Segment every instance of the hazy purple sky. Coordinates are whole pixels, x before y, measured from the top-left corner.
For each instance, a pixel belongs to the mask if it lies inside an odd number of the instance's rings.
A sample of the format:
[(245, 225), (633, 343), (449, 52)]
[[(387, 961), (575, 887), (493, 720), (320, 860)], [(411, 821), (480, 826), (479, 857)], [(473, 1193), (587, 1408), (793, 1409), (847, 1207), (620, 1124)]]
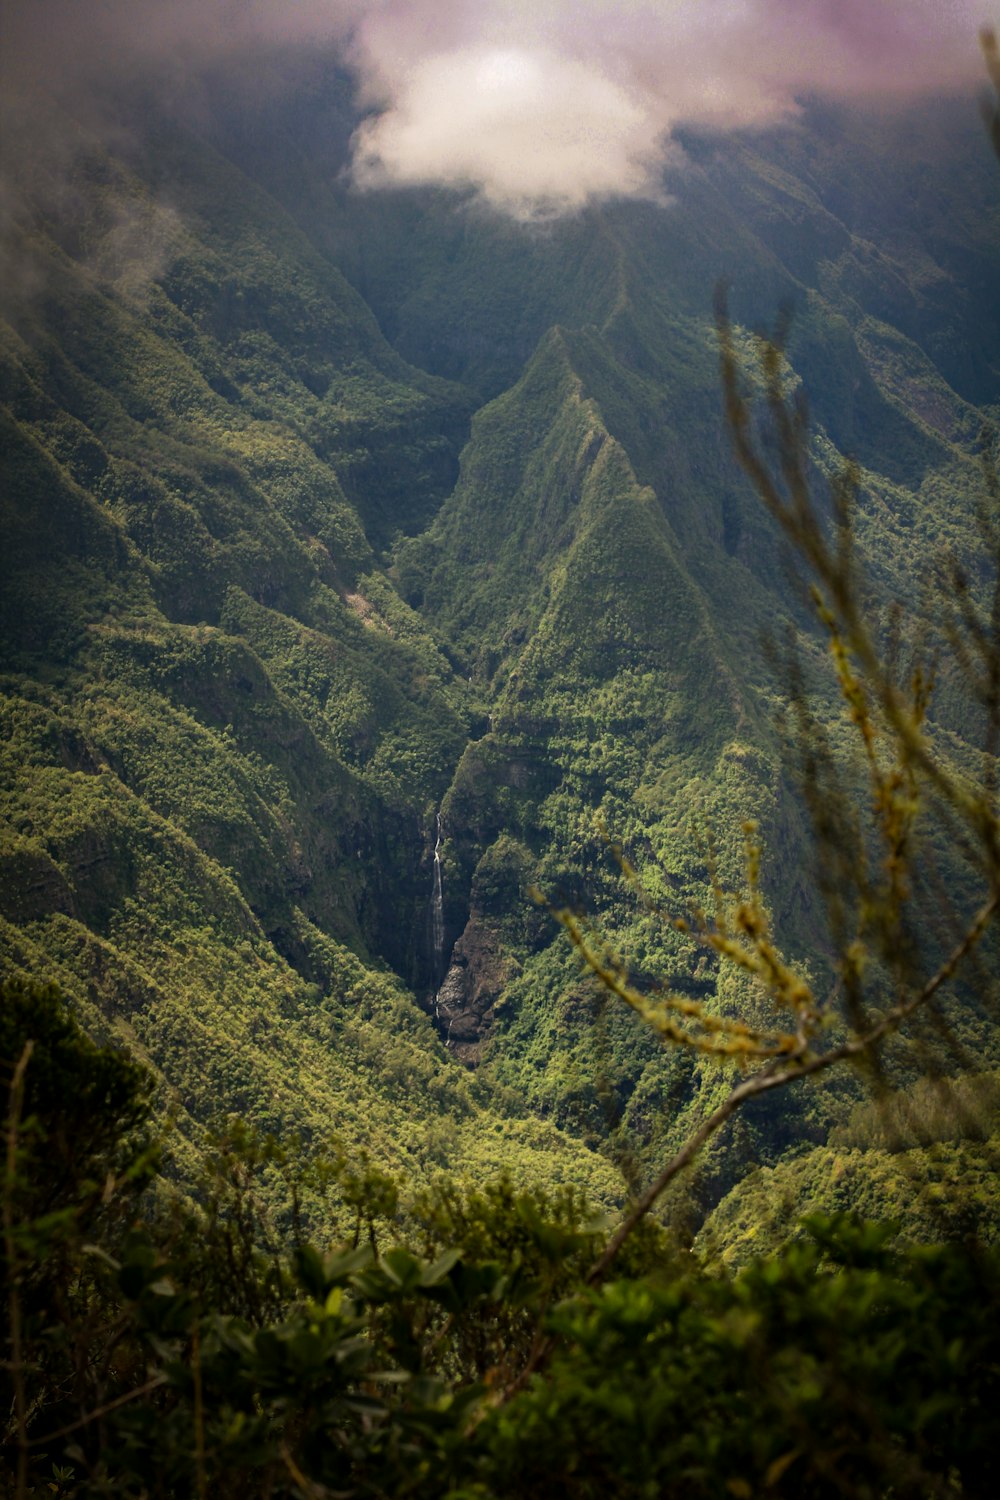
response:
[(377, 109), (355, 139), (354, 176), (361, 186), (401, 183), (471, 184), (493, 203), (520, 214), (573, 208), (592, 198), (613, 194), (654, 195), (673, 127), (681, 121), (720, 126), (766, 124), (790, 115), (804, 94), (882, 98), (974, 86), (983, 73), (976, 40), (979, 27), (993, 18), (990, 0), (624, 0), (254, 0), (2, 0), (7, 68), (36, 84), (52, 76), (99, 77), (145, 57), (181, 63), (281, 42), (339, 46), (357, 74), (361, 97)]

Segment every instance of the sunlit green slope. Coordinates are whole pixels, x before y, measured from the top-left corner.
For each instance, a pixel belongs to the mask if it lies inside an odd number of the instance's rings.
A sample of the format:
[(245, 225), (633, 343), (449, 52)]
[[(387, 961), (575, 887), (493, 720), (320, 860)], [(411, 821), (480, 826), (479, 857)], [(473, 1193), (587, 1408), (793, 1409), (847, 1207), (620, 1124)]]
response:
[(154, 1065), (163, 1082), (163, 1106), (197, 1139), (196, 1124), (234, 1112), (260, 1126), (320, 1139), (336, 1131), (412, 1176), (452, 1163), (582, 1179), (615, 1193), (607, 1169), (545, 1127), (498, 1111), (452, 1060), (404, 985), (423, 975), (432, 814), (467, 738), (466, 692), (423, 627), (381, 573), (371, 547), (391, 503), (393, 524), (417, 526), (453, 458), (465, 411), (461, 394), (409, 368), (386, 346), (365, 307), (268, 200), (208, 149), (178, 134), (154, 139), (147, 159), (125, 164), (87, 138), (76, 142), (73, 212), (25, 190), (13, 252), (32, 270), (6, 300), (4, 334), (2, 951), (8, 968), (58, 980), (95, 1032), (122, 1041)]
[[(467, 751), (445, 803), (445, 866), (454, 889), (471, 891), (471, 913), (446, 997), (463, 1033), (488, 1001), (488, 1069), (589, 1141), (615, 1136), (620, 1148), (656, 1156), (679, 1142), (724, 1080), (689, 1059), (664, 1060), (631, 1018), (599, 1016), (564, 944), (546, 946), (523, 895), (530, 884), (596, 909), (634, 971), (727, 1006), (741, 998), (722, 989), (713, 962), (653, 919), (637, 916), (608, 861), (607, 834), (621, 840), (653, 893), (676, 913), (709, 899), (706, 838), (725, 881), (740, 881), (743, 821), (753, 818), (761, 834), (769, 896), (782, 943), (824, 968), (823, 912), (810, 886), (808, 837), (775, 721), (790, 684), (762, 645), (795, 631), (809, 677), (824, 652), (771, 525), (731, 465), (722, 428), (714, 336), (704, 307), (691, 306), (687, 248), (698, 236), (710, 244), (705, 198), (731, 170), (697, 181), (686, 222), (631, 208), (608, 214), (597, 237), (618, 256), (616, 293), (609, 307), (600, 281), (574, 327), (559, 324), (544, 335), (519, 381), (476, 415), (457, 487), (426, 534), (398, 549), (396, 574), (404, 593), (454, 644), (490, 706), (490, 731)], [(713, 224), (741, 254), (744, 280), (797, 296), (788, 379), (809, 391), (817, 487), (854, 459), (861, 483), (856, 527), (877, 613), (902, 598), (930, 640), (940, 631), (937, 561), (950, 554), (979, 577), (977, 410), (949, 385), (924, 347), (875, 315), (876, 295), (846, 297), (829, 279), (824, 249), (837, 252), (841, 272), (857, 266), (860, 293), (869, 250), (801, 182), (748, 150), (737, 154), (743, 190), (785, 218), (792, 188), (799, 234), (756, 238), (753, 216), (729, 188)], [(822, 1140), (850, 1106), (854, 1082), (768, 1108), (706, 1166), (704, 1190), (709, 1198), (742, 1170), (740, 1158), (773, 1160), (790, 1147)], [(973, 768), (980, 729), (976, 711), (946, 671), (937, 685), (934, 732), (941, 747)], [(957, 1054), (976, 1066), (996, 1056), (995, 1029), (972, 995)], [(502, 984), (511, 905), (526, 914), (517, 936), (520, 972)], [(944, 309), (934, 299), (910, 329), (932, 348)], [(940, 842), (935, 850), (960, 901), (963, 877)], [(816, 707), (843, 739), (829, 685)], [(900, 1051), (900, 1076), (927, 1063)], [(457, 901), (449, 913), (457, 933), (466, 915)]]
[[(773, 529), (731, 458), (720, 409), (711, 293), (724, 276), (749, 363), (753, 328), (793, 303), (788, 379), (808, 391), (816, 480), (858, 462), (858, 532), (877, 613), (902, 597), (934, 636), (934, 557), (943, 546), (977, 573), (978, 427), (997, 395), (989, 276), (999, 270), (990, 156), (956, 115), (932, 138), (894, 122), (808, 116), (794, 131), (737, 143), (692, 139), (669, 206), (616, 204), (550, 226), (516, 226), (444, 193), (354, 194), (335, 176), (349, 122), (336, 84), (265, 116), (228, 97), (188, 129), (157, 115), (104, 143), (75, 125), (54, 159), (43, 141), (25, 144), (2, 333), (3, 929), (5, 963), (62, 984), (96, 1032), (122, 1039), (153, 1063), (188, 1140), (208, 1118), (233, 1111), (283, 1133), (339, 1131), (417, 1178), (441, 1166), (571, 1179), (605, 1200), (625, 1192), (607, 1157), (650, 1163), (683, 1135), (725, 1083), (704, 1065), (664, 1056), (633, 1019), (601, 1007), (531, 887), (594, 911), (637, 974), (727, 1006), (745, 1003), (690, 940), (637, 910), (609, 857), (608, 836), (621, 840), (651, 894), (677, 912), (709, 894), (709, 839), (723, 880), (740, 881), (745, 820), (759, 825), (768, 897), (782, 943), (822, 971), (826, 956), (805, 823), (777, 721), (789, 680), (762, 642), (797, 633), (807, 678), (819, 676), (823, 645)], [(779, 1171), (788, 1153), (847, 1129), (859, 1087), (836, 1082), (748, 1118), (707, 1160), (697, 1203), (710, 1208), (754, 1161)], [(934, 732), (955, 758), (974, 767), (979, 725), (957, 682), (939, 681)], [(959, 1039), (981, 1068), (996, 1064), (993, 1024), (970, 1011)], [(444, 945), (436, 952), (430, 908), (439, 835)], [(817, 705), (835, 740), (844, 732), (828, 687)], [(921, 1059), (901, 1052), (893, 1066), (912, 1079)]]

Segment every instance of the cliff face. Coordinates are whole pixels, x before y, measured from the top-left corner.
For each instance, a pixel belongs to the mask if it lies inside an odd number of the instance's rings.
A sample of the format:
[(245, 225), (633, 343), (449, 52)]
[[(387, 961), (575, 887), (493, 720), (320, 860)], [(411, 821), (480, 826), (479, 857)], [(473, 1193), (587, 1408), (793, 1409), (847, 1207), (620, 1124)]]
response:
[[(538, 231), (479, 217), (438, 194), (352, 195), (277, 117), (266, 145), (235, 109), (188, 128), (159, 116), (109, 140), (65, 118), (59, 160), (27, 141), (7, 227), (9, 261), (0, 343), (4, 825), (0, 864), (0, 949), (8, 966), (59, 980), (97, 1032), (117, 1036), (152, 1061), (192, 1140), (206, 1117), (234, 1111), (281, 1131), (339, 1129), (418, 1171), (489, 1151), (614, 1196), (600, 1148), (623, 1126), (652, 1154), (697, 1110), (712, 1084), (666, 1059), (625, 1018), (601, 1021), (533, 888), (600, 913), (631, 962), (697, 994), (712, 994), (716, 975), (687, 940), (652, 928), (628, 903), (607, 848), (619, 838), (661, 896), (679, 909), (706, 898), (708, 871), (691, 823), (712, 826), (722, 878), (739, 879), (744, 819), (760, 824), (771, 908), (789, 946), (812, 947), (819, 919), (803, 874), (803, 823), (773, 722), (788, 687), (759, 642), (792, 629), (816, 657), (808, 611), (788, 582), (776, 537), (728, 455), (708, 311), (716, 278), (733, 278), (733, 314), (748, 325), (794, 301), (789, 378), (810, 390), (817, 477), (856, 457), (861, 473), (857, 527), (877, 602), (906, 597), (933, 635), (927, 563), (942, 539), (959, 559), (976, 556), (977, 431), (996, 390), (997, 274), (989, 151), (949, 108), (933, 138), (884, 121), (819, 116), (790, 134), (721, 146), (692, 138), (670, 208), (619, 204)], [(945, 684), (938, 713), (960, 757), (976, 741), (976, 714)], [(792, 1133), (767, 1128), (753, 1147), (766, 1161)], [(842, 1104), (830, 1098), (807, 1128), (822, 1135)], [(891, 153), (893, 192), (869, 190)]]
[(502, 994), (516, 964), (496, 933), (492, 931), (481, 915), (473, 913), (451, 952), (448, 970), (434, 1000), (434, 1014), (449, 1050), (463, 1063), (475, 1065), (482, 1061), (483, 1046), (492, 1033), (495, 1004)]

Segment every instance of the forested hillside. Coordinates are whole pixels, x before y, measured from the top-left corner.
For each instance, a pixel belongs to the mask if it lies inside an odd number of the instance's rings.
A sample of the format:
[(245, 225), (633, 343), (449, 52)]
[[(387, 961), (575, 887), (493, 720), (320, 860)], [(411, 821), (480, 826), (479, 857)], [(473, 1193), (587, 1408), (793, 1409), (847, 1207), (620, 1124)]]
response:
[[(717, 1064), (665, 1051), (635, 1016), (606, 1006), (532, 889), (593, 913), (635, 974), (726, 1009), (746, 997), (690, 936), (652, 920), (632, 899), (608, 850), (619, 840), (648, 892), (678, 915), (710, 899), (709, 840), (724, 884), (744, 879), (744, 822), (760, 830), (764, 889), (781, 945), (821, 976), (830, 956), (804, 809), (780, 718), (791, 688), (774, 644), (794, 633), (834, 744), (847, 735), (832, 685), (820, 682), (823, 641), (777, 532), (731, 454), (720, 401), (712, 290), (725, 278), (740, 345), (790, 307), (787, 383), (808, 393), (816, 493), (851, 458), (859, 469), (856, 539), (885, 641), (900, 599), (914, 638), (941, 640), (938, 560), (947, 552), (982, 594), (980, 430), (997, 406), (1000, 248), (996, 165), (967, 100), (892, 113), (816, 106), (786, 129), (725, 138), (689, 132), (665, 202), (609, 203), (545, 224), (517, 224), (464, 196), (430, 188), (359, 194), (339, 176), (354, 118), (347, 82), (319, 68), (293, 96), (254, 97), (217, 79), (190, 113), (117, 95), (112, 130), (63, 106), (18, 138), (4, 227), (2, 581), (4, 755), (0, 946), (9, 974), (58, 984), (93, 1037), (126, 1048), (154, 1071), (172, 1176), (190, 1182), (209, 1128), (233, 1116), (309, 1151), (332, 1135), (415, 1188), (440, 1172), (571, 1185), (608, 1208), (689, 1132), (726, 1084)], [(859, 1207), (875, 1217), (905, 1212), (908, 1234), (933, 1237), (941, 1152), (967, 1221), (994, 1233), (998, 1200), (982, 1183), (990, 1143), (963, 1144), (965, 1113), (927, 1103), (916, 1126), (885, 1140), (861, 1079), (849, 1074), (760, 1106), (711, 1147), (683, 1215), (714, 1252), (741, 1259), (755, 1235), (776, 1244), (805, 1207)], [(954, 995), (948, 1034), (896, 1047), (887, 1064), (893, 1082), (1000, 1069), (1000, 1038), (982, 992)], [(942, 670), (932, 701), (931, 735), (953, 764), (976, 773), (983, 726), (960, 681)], [(966, 874), (938, 830), (941, 878), (963, 910)]]

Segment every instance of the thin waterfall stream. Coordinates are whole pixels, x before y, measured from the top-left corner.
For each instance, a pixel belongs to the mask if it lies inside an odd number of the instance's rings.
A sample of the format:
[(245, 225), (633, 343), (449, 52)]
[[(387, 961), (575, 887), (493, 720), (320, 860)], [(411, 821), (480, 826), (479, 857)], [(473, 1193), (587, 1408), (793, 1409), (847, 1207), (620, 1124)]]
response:
[(434, 1014), (438, 1013), (437, 995), (444, 977), (444, 936), (443, 887), (441, 849), (443, 833), (442, 817), (440, 811), (436, 814), (436, 838), (433, 857), (432, 890), (431, 895), (431, 941), (433, 958)]

